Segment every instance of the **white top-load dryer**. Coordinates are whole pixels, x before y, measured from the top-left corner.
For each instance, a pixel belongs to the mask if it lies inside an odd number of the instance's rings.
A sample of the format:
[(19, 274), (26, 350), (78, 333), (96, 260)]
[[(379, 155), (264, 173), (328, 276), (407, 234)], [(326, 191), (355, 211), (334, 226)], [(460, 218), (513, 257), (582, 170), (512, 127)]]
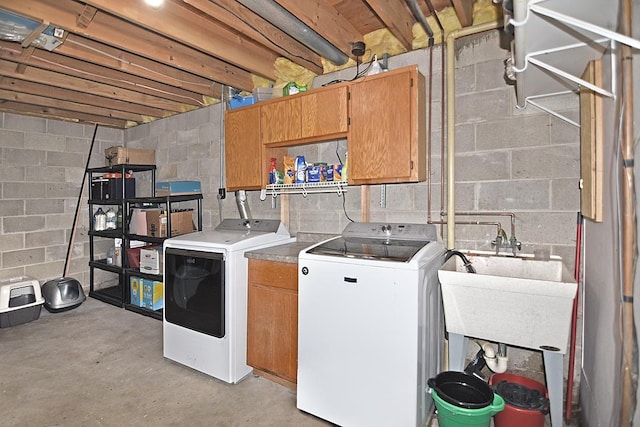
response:
[(229, 383), (237, 383), (253, 370), (246, 363), (247, 305), (247, 275), (248, 261), (244, 256), (245, 251), (287, 243), (295, 240), (279, 220), (241, 219), (225, 219), (212, 231), (196, 232), (164, 240), (164, 256), (165, 306), (163, 314), (163, 353), (165, 357)]
[(432, 400), (426, 393), (428, 379), (441, 371), (443, 356), (444, 326), (437, 272), (443, 260), (444, 248), (434, 225), (415, 224), (350, 223), (340, 236), (317, 244), (300, 252), (298, 261), (299, 305), (297, 408), (342, 426), (423, 426), (433, 410)]

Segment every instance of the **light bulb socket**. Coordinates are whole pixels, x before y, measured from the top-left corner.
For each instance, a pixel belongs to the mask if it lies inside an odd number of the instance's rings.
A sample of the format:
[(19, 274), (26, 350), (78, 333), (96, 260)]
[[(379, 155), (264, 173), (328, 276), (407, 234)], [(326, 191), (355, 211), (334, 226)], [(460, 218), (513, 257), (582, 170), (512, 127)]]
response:
[(353, 42), (351, 52), (353, 56), (359, 57), (365, 54), (366, 45), (363, 41)]

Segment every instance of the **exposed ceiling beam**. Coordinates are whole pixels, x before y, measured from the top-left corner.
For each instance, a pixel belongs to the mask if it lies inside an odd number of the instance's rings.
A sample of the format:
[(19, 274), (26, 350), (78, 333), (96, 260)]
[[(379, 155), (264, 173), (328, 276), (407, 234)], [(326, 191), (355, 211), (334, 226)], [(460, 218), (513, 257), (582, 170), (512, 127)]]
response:
[(84, 104), (66, 100), (61, 100), (48, 97), (16, 92), (4, 89), (0, 89), (0, 99), (38, 106), (45, 108), (52, 108), (74, 112), (86, 113), (107, 118), (114, 118), (142, 123), (146, 120), (143, 116), (132, 113), (127, 113), (102, 107)]
[[(221, 89), (219, 84), (203, 77), (176, 68), (170, 67), (160, 63), (80, 36), (70, 34), (65, 43), (56, 48), (55, 53), (100, 65), (177, 87), (211, 97), (220, 98)], [(242, 85), (252, 87), (252, 81), (247, 73), (247, 77)]]
[(109, 99), (96, 95), (78, 92), (74, 90), (65, 89), (27, 81), (4, 77), (0, 79), (0, 89), (10, 90), (16, 92), (21, 92), (34, 95), (40, 95), (45, 94), (49, 97), (61, 100), (67, 100), (88, 105), (96, 106), (129, 112), (143, 116), (158, 118), (162, 118), (168, 116), (165, 110), (149, 107), (120, 100)]
[(391, 32), (407, 51), (411, 51), (413, 37), (412, 28), (415, 21), (406, 6), (404, 0), (366, 0), (367, 3), (382, 20)]
[(187, 8), (183, 4), (166, 1), (161, 8), (154, 8), (146, 5), (142, 2), (133, 2), (129, 0), (90, 0), (86, 2), (93, 6), (175, 40), (220, 58), (229, 63), (267, 78), (275, 79), (274, 63), (278, 56), (274, 52), (223, 26), (214, 27), (209, 20)]
[(173, 112), (186, 112), (194, 109), (193, 106), (151, 96), (130, 90), (124, 89), (109, 85), (75, 77), (63, 75), (55, 72), (41, 69), (34, 67), (30, 67), (22, 74), (15, 72), (15, 63), (4, 60), (0, 60), (0, 75), (34, 82), (44, 84), (53, 85), (67, 89), (71, 89), (86, 93), (95, 94), (112, 99), (125, 99), (138, 104), (145, 105)]
[(232, 28), (245, 28), (243, 34), (297, 64), (317, 74), (322, 74), (323, 70), (322, 63), (320, 56), (267, 21), (255, 14), (235, 0), (181, 0), (185, 3), (201, 11)]
[(2, 0), (3, 7), (16, 13), (39, 20), (48, 17), (53, 25), (69, 31), (134, 54), (174, 67), (241, 89), (253, 90), (253, 83), (249, 72), (205, 54), (195, 49), (175, 42), (167, 38), (131, 24), (126, 23), (113, 16), (98, 12), (91, 25), (86, 29), (81, 28), (76, 25), (76, 16), (82, 12), (83, 6), (70, 0), (28, 0)]
[(346, 55), (350, 57), (352, 44), (357, 41), (363, 41), (363, 34), (359, 33), (353, 25), (333, 7), (325, 0), (302, 1), (298, 0), (277, 0), (277, 3), (286, 9), (332, 44)]
[(81, 121), (100, 124), (108, 127), (123, 128), (134, 126), (136, 122), (128, 122), (124, 120), (103, 117), (85, 113), (75, 112), (55, 108), (36, 106), (38, 105), (24, 104), (10, 101), (0, 102), (0, 111), (16, 114), (22, 114), (46, 118), (55, 118), (60, 120), (76, 122)]
[(21, 64), (44, 68), (64, 74), (132, 90), (154, 96), (169, 99), (199, 107), (203, 106), (202, 95), (154, 81), (150, 80), (82, 61), (45, 51), (39, 50), (27, 58), (22, 58), (19, 50), (11, 47), (19, 45), (8, 42), (0, 42), (0, 59), (4, 59), (17, 62)]
[(451, 0), (453, 4), (454, 8), (462, 27), (467, 27), (473, 25), (473, 8), (474, 0)]

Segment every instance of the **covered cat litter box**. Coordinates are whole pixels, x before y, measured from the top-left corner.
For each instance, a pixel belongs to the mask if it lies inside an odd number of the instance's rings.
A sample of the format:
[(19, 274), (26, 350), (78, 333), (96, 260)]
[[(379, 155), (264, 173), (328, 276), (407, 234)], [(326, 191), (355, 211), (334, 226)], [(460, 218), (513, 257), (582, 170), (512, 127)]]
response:
[(51, 312), (56, 312), (70, 310), (80, 305), (86, 298), (81, 285), (77, 280), (69, 277), (65, 277), (47, 281), (42, 286), (42, 292), (45, 302), (44, 304), (46, 309)]
[(30, 277), (22, 276), (22, 277), (0, 280), (0, 328), (10, 327), (29, 322), (39, 318), (44, 299), (42, 296), (40, 286), (38, 281)]

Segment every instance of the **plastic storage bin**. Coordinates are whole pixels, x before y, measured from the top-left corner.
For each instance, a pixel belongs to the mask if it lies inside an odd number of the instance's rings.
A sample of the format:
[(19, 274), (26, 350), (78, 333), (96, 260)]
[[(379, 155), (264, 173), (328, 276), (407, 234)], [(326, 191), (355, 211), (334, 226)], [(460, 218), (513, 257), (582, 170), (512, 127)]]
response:
[(238, 95), (236, 95), (228, 100), (229, 104), (229, 108), (232, 109), (238, 108), (251, 105), (255, 103), (254, 97), (252, 96), (242, 97)]
[(30, 277), (24, 276), (16, 278), (7, 279), (0, 281), (0, 328), (10, 327), (29, 322), (39, 318), (44, 299), (41, 293), (41, 289), (38, 281)]
[(252, 93), (254, 98), (257, 102), (264, 101), (272, 99), (276, 97), (282, 96), (282, 88), (274, 88), (272, 87), (268, 88), (260, 87), (254, 89)]

